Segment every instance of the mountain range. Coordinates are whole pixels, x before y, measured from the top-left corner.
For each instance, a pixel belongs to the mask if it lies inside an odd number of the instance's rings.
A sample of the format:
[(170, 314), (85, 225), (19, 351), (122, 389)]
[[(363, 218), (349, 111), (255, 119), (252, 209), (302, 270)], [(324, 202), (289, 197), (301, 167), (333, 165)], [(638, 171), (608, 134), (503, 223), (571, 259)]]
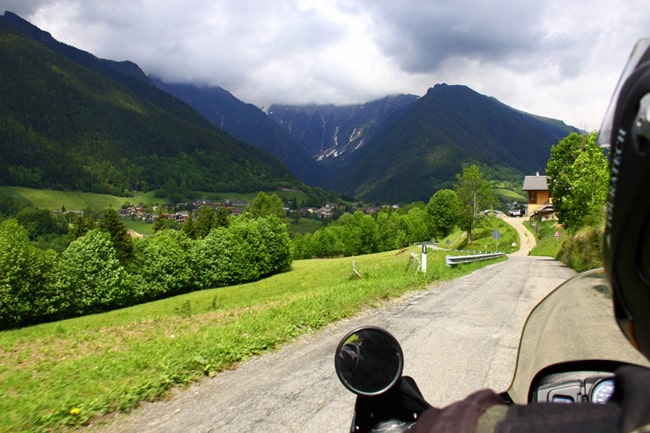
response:
[(0, 125), (0, 143), (4, 150), (0, 158), (0, 183), (27, 184), (83, 189), (115, 189), (125, 191), (131, 188), (207, 190), (250, 190), (305, 183), (377, 202), (405, 202), (428, 199), (437, 189), (451, 186), (464, 165), (477, 163), (490, 179), (522, 179), (522, 175), (544, 170), (551, 146), (576, 129), (559, 121), (524, 113), (464, 86), (436, 84), (424, 96), (394, 95), (363, 104), (351, 105), (270, 106), (266, 112), (233, 96), (226, 89), (183, 83), (167, 83), (155, 77), (149, 77), (134, 63), (105, 60), (64, 44), (14, 14), (7, 12), (0, 19), (0, 37), (6, 41), (0, 48), (0, 55), (10, 63), (0, 69), (0, 97), (6, 102), (0, 110), (5, 123)]
[(451, 187), (464, 166), (471, 163), (479, 165), (494, 180), (506, 178), (520, 184), (525, 174), (543, 172), (550, 153), (550, 147), (570, 133), (580, 131), (559, 120), (540, 117), (522, 112), (462, 85), (437, 84), (421, 97), (410, 95), (393, 95), (363, 104), (342, 106), (328, 105), (272, 105), (266, 113), (250, 104), (245, 104), (223, 89), (216, 87), (200, 87), (189, 84), (167, 84), (157, 80), (157, 84), (194, 107), (208, 119), (230, 133), (272, 153), (282, 160), (292, 172), (308, 183), (373, 201), (393, 202), (427, 200), (437, 189)]

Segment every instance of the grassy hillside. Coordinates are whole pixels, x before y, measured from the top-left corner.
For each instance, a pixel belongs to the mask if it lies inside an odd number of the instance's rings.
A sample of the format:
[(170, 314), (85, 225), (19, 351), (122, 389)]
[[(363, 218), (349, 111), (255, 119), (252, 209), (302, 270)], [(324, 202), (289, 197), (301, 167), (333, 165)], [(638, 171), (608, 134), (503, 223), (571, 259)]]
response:
[[(143, 192), (127, 197), (105, 194), (75, 191), (66, 191), (47, 189), (41, 189), (13, 186), (0, 186), (0, 196), (4, 195), (37, 208), (51, 210), (60, 210), (63, 206), (69, 211), (74, 210), (91, 209), (99, 212), (109, 207), (118, 208), (125, 204), (139, 205), (167, 204), (167, 199), (157, 198), (153, 192)], [(254, 191), (249, 193), (231, 192), (207, 192), (199, 193), (201, 199), (206, 199), (217, 201), (228, 199), (240, 199), (252, 201), (259, 192)], [(313, 194), (298, 190), (276, 189), (278, 190), (265, 190), (269, 194), (275, 194), (284, 200), (295, 200), (299, 205), (316, 199)]]
[[(534, 256), (546, 256), (558, 258), (562, 251), (563, 245), (564, 243), (570, 236), (562, 226), (558, 224), (556, 220), (551, 220), (538, 223), (534, 226), (531, 225), (529, 220), (525, 223), (535, 236), (537, 241), (535, 248), (529, 253)], [(558, 237), (554, 236), (556, 232), (561, 236)]]
[(352, 278), (351, 258), (295, 261), (292, 270), (255, 283), (192, 293), (113, 312), (46, 324), (0, 333), (0, 413), (0, 432), (21, 432), (61, 431), (62, 427), (79, 425), (107, 413), (131, 409), (142, 400), (156, 400), (171, 387), (190, 383), (205, 375), (213, 375), (255, 355), (271, 350), (303, 333), (318, 329), (331, 322), (354, 315), (362, 309), (379, 305), (408, 291), (424, 289), (430, 281), (455, 278), (485, 265), (478, 263), (451, 268), (445, 266), (443, 252), (428, 253), (428, 275), (404, 271), (411, 255), (390, 252), (354, 258), (356, 268), (364, 278)]
[[(509, 254), (514, 252), (519, 249), (520, 242), (518, 234), (515, 229), (500, 218), (494, 217), (483, 219), (472, 231), (472, 244), (468, 246), (465, 231), (457, 228), (445, 238), (440, 241), (438, 245), (442, 248), (446, 248), (479, 252), (492, 252), (497, 251)], [(493, 238), (494, 230), (499, 230), (500, 239)]]
[(146, 205), (151, 204), (158, 203), (160, 199), (155, 198), (153, 192), (143, 193), (138, 194), (131, 197), (121, 197), (107, 194), (103, 194), (75, 191), (67, 191), (39, 189), (20, 187), (0, 186), (0, 195), (5, 195), (21, 202), (29, 203), (34, 207), (41, 209), (53, 210), (61, 210), (63, 206), (68, 211), (88, 209), (94, 210), (98, 212), (110, 207), (119, 208), (124, 204), (142, 204)]

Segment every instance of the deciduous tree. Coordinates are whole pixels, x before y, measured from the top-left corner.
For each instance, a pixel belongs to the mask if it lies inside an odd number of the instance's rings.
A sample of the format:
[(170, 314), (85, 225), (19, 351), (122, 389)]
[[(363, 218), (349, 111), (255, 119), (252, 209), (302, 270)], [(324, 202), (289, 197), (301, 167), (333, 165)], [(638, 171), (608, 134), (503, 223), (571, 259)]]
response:
[(455, 187), (456, 194), (458, 195), (460, 206), (459, 205), (458, 225), (466, 231), (467, 239), (467, 244), (470, 245), (472, 240), (471, 235), (472, 229), (481, 218), (480, 211), (491, 208), (494, 204), (495, 200), (490, 183), (484, 179), (482, 174), (476, 165), (472, 165), (464, 168), (462, 174), (456, 175), (458, 181)]
[(596, 143), (597, 134), (595, 132), (587, 136), (575, 133), (570, 134), (551, 148), (551, 155), (547, 164), (546, 173), (555, 211), (557, 213), (559, 222), (564, 224), (568, 231), (575, 231), (596, 214), (602, 215), (607, 194), (608, 174), (608, 167), (606, 157)]
[(436, 192), (431, 198), (427, 206), (427, 212), (431, 215), (434, 234), (443, 238), (449, 235), (456, 225), (460, 208), (460, 203), (458, 195), (455, 191), (448, 189), (443, 189)]
[(261, 217), (273, 215), (283, 219), (286, 215), (282, 201), (275, 193), (269, 196), (269, 195), (262, 191), (255, 198), (251, 203), (249, 207), (250, 213), (255, 217)]
[(138, 302), (143, 302), (192, 290), (193, 274), (189, 258), (189, 252), (192, 246), (192, 242), (185, 233), (179, 230), (161, 230), (152, 237), (148, 237), (135, 242), (135, 258), (131, 267), (132, 273), (140, 278), (137, 293)]

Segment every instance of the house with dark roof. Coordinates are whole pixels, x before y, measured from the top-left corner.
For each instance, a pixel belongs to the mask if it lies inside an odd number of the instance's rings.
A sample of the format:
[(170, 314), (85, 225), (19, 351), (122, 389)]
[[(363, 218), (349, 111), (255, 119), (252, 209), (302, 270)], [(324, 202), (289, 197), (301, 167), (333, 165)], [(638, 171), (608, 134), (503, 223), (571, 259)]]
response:
[(552, 202), (552, 198), (548, 187), (547, 176), (543, 176), (538, 173), (534, 176), (525, 176), (522, 188), (528, 195), (527, 215), (531, 218), (535, 218), (541, 220), (554, 218), (554, 212)]

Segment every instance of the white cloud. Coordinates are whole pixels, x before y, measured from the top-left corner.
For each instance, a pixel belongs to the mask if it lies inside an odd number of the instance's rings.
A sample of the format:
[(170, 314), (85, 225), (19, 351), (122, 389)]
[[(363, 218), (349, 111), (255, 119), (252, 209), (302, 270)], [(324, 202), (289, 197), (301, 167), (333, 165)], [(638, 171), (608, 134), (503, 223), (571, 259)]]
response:
[(106, 58), (135, 61), (147, 72), (168, 80), (220, 85), (245, 101), (267, 106), (272, 103), (358, 103), (396, 93), (424, 94), (427, 88), (439, 82), (463, 84), (514, 107), (533, 113), (553, 117), (589, 130), (597, 128), (626, 57), (636, 39), (650, 35), (650, 4), (645, 0), (541, 0), (495, 0), (491, 2), (431, 0), (274, 0), (63, 0), (0, 0), (0, 8), (14, 11), (62, 41)]

